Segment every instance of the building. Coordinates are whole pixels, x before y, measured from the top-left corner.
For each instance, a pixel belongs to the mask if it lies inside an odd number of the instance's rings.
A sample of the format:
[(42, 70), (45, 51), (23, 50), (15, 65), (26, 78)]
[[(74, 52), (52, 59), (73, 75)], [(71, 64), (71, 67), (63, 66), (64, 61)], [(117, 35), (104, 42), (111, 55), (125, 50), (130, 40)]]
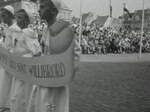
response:
[[(136, 30), (141, 30), (142, 24), (142, 15), (143, 11), (141, 10), (137, 10), (135, 13), (135, 14), (132, 19), (131, 28), (131, 29)], [(144, 30), (145, 31), (150, 31), (150, 9), (146, 9), (144, 12), (144, 28), (143, 26)]]
[[(137, 31), (141, 30), (142, 24), (142, 15), (143, 11), (142, 10), (138, 10), (131, 14), (132, 16), (132, 18), (129, 17), (128, 14), (125, 14), (123, 17), (123, 28), (128, 29), (134, 30)], [(144, 31), (150, 31), (150, 9), (145, 9), (144, 14)]]
[(121, 19), (117, 18), (112, 18), (111, 25), (112, 26), (118, 29), (122, 28), (122, 23)]
[(58, 15), (58, 18), (63, 19), (67, 21), (71, 22), (72, 18), (72, 10), (68, 8), (66, 4), (65, 4), (61, 1), (60, 0), (61, 4), (61, 9)]
[(38, 16), (38, 12), (39, 4), (36, 2), (32, 2), (29, 0), (7, 0), (7, 2), (6, 2), (2, 0), (0, 0), (0, 7), (4, 7), (6, 5), (12, 5), (14, 8), (15, 12), (22, 8), (30, 11), (34, 16), (36, 19)]
[(91, 25), (95, 24), (96, 26), (103, 27), (112, 27), (117, 28), (119, 28), (117, 29), (122, 28), (122, 23), (120, 19), (116, 18), (109, 17), (108, 15), (106, 16), (100, 16), (92, 12), (88, 12), (90, 13), (84, 13), (82, 16), (82, 20), (84, 24), (85, 22), (85, 24), (90, 26)]
[[(7, 2), (3, 1), (5, 0), (0, 0), (0, 8), (5, 6), (6, 5), (12, 5), (14, 7), (15, 11), (15, 12), (22, 8), (28, 10), (33, 14), (35, 19), (39, 17), (38, 11), (39, 7), (39, 0), (7, 0)], [(61, 9), (58, 15), (58, 19), (59, 18), (63, 19), (67, 21), (71, 21), (72, 15), (72, 10), (71, 10), (61, 1), (60, 0), (61, 4)]]
[[(122, 20), (122, 25), (124, 29), (131, 29), (131, 25), (132, 21), (131, 22), (132, 18), (131, 18), (130, 17), (127, 13), (123, 15)], [(133, 17), (135, 14), (136, 13), (131, 13), (131, 16)]]
[(109, 16), (100, 16), (92, 12), (87, 12), (89, 13), (84, 13), (82, 16), (82, 22), (85, 24), (89, 25), (89, 26), (93, 24), (96, 24), (98, 26), (103, 27)]
[(104, 27), (112, 27), (118, 29), (122, 28), (122, 23), (121, 19), (117, 18), (108, 17), (107, 21), (105, 22)]

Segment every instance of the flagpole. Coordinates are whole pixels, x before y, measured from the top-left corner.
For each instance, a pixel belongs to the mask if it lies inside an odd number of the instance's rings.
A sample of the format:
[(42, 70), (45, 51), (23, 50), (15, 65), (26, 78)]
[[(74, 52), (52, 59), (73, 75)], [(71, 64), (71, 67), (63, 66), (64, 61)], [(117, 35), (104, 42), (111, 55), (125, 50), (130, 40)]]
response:
[(110, 15), (109, 15), (111, 18), (111, 12), (112, 14), (111, 9), (111, 0), (109, 0), (109, 5)]
[(79, 44), (81, 47), (81, 42), (82, 30), (82, 0), (80, 2), (80, 24), (79, 37)]
[(145, 2), (144, 4), (145, 0), (143, 0), (143, 8), (142, 19), (142, 23), (141, 32), (140, 45), (140, 55), (139, 56), (141, 59), (142, 55), (142, 47), (143, 35), (144, 23), (144, 13), (145, 9), (144, 11), (144, 6)]
[(123, 0), (123, 10), (122, 14), (123, 12), (122, 19), (122, 27), (125, 28), (123, 24), (124, 20), (124, 13), (125, 1)]

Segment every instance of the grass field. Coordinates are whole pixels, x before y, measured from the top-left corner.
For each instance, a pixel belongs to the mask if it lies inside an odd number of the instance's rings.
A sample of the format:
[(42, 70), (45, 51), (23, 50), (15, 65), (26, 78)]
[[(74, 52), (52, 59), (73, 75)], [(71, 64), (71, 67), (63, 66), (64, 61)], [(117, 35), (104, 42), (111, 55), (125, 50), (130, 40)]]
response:
[[(93, 60), (96, 59), (95, 61), (91, 62), (92, 57), (86, 56), (84, 58), (82, 57), (84, 61), (80, 62), (79, 65), (79, 70), (76, 74), (74, 82), (71, 84), (70, 88), (70, 112), (150, 112), (150, 62), (146, 61), (147, 60), (141, 61), (140, 62), (137, 58), (136, 61), (130, 60), (129, 62), (128, 60), (121, 62), (122, 61), (112, 62), (106, 62), (100, 61), (96, 58), (100, 58), (98, 57), (94, 57)], [(106, 55), (103, 60), (107, 60), (107, 59)], [(146, 59), (150, 58), (148, 55)], [(117, 56), (116, 54), (117, 59), (120, 59)]]

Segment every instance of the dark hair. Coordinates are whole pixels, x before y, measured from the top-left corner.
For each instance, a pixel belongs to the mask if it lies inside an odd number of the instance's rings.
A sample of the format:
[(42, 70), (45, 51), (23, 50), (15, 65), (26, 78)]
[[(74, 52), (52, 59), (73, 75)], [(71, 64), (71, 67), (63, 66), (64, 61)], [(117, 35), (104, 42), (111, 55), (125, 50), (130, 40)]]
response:
[(48, 4), (49, 6), (52, 10), (53, 11), (56, 13), (56, 16), (59, 12), (52, 1), (53, 0), (40, 0), (40, 2), (47, 2), (47, 6)]

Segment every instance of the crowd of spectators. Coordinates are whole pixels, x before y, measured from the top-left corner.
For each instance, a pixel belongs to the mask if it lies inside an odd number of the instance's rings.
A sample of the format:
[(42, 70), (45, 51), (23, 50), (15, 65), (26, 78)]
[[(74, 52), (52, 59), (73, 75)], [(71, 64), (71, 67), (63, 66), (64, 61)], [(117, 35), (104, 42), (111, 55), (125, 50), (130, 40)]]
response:
[(43, 30), (46, 26), (46, 22), (42, 20), (38, 19), (36, 21), (32, 21), (34, 22), (28, 26), (33, 29), (38, 35), (39, 43), (41, 39), (42, 38)]
[[(140, 31), (133, 31), (129, 30), (117, 29), (112, 27), (108, 27), (106, 28), (100, 27), (94, 24), (91, 26), (84, 25), (82, 28), (81, 42), (80, 44), (82, 52), (82, 54), (98, 54), (117, 53), (138, 53), (140, 48), (140, 41), (141, 35)], [(28, 26), (31, 27), (37, 34), (39, 39), (39, 43), (42, 36), (43, 29), (44, 29), (46, 25), (45, 21), (37, 20)], [(142, 51), (143, 53), (147, 53), (150, 52), (150, 33), (146, 32), (143, 35), (142, 47)], [(7, 25), (6, 25), (2, 23), (0, 25), (0, 42), (4, 42), (3, 41), (5, 38), (5, 29), (7, 29)], [(79, 41), (79, 25), (75, 24), (73, 24), (73, 28), (75, 33), (75, 38), (78, 43)], [(41, 44), (41, 46), (44, 46), (42, 43)]]
[[(140, 41), (141, 35), (140, 31), (123, 30), (122, 28), (116, 29), (118, 28), (109, 27), (105, 28), (97, 26), (97, 25), (94, 24), (91, 26), (84, 25), (82, 28), (81, 41), (80, 46), (81, 44), (82, 54), (99, 54), (116, 53), (138, 53), (140, 48)], [(142, 51), (143, 53), (147, 53), (150, 52), (150, 33), (146, 32), (144, 32), (143, 36), (142, 47)], [(73, 25), (74, 31), (76, 36), (75, 36), (77, 41), (79, 42), (79, 25), (75, 25), (77, 24)]]

